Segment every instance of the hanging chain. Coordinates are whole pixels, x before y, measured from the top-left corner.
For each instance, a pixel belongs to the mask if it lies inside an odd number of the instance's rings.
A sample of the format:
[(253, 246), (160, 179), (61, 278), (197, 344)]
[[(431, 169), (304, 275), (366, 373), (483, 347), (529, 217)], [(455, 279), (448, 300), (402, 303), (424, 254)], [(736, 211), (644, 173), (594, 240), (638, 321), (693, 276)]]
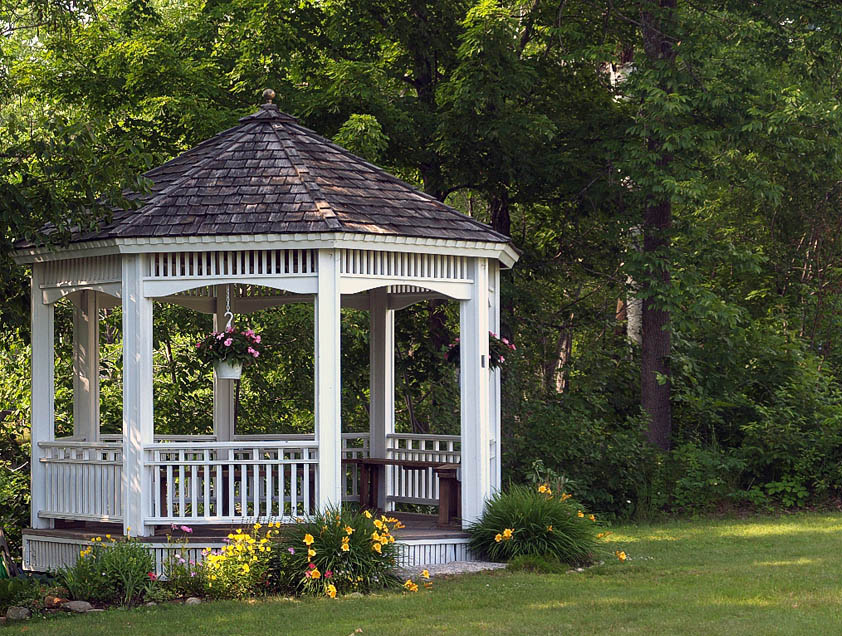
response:
[(226, 332), (232, 328), (233, 316), (230, 307), (230, 284), (226, 284), (226, 311), (224, 315), (228, 320), (226, 326)]

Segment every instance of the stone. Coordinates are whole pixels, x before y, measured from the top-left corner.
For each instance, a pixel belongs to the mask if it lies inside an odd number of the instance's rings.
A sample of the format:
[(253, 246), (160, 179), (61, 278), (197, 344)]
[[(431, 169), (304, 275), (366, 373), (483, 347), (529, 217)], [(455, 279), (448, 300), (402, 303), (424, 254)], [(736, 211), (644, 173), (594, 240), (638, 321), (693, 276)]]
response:
[(150, 601), (145, 603), (145, 606), (150, 607), (158, 606), (157, 605), (157, 603), (153, 601)]
[(10, 621), (20, 621), (29, 619), (31, 616), (30, 610), (24, 607), (12, 606), (8, 608), (6, 614), (6, 618)]
[(184, 604), (187, 605), (197, 605), (202, 603), (201, 599), (197, 597), (191, 597), (187, 598)]
[(63, 604), (62, 607), (64, 610), (78, 613), (84, 613), (89, 611), (94, 608), (89, 602), (85, 601), (80, 601), (70, 601)]
[(362, 593), (358, 592), (354, 592), (347, 595), (348, 598), (363, 598), (364, 596)]

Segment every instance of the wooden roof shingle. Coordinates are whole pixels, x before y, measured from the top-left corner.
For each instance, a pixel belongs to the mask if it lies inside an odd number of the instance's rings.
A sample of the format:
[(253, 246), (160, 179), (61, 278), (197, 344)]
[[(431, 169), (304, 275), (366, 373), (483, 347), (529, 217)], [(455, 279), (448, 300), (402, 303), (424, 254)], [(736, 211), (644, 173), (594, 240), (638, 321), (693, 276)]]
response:
[(143, 205), (133, 210), (118, 210), (109, 223), (92, 232), (80, 232), (72, 237), (71, 242), (117, 238), (339, 232), (507, 243), (509, 238), (433, 198), (298, 124), (296, 119), (279, 111), (276, 105), (267, 102), (254, 114), (241, 118), (240, 124), (215, 136), (145, 174), (152, 184), (150, 193), (142, 195)]

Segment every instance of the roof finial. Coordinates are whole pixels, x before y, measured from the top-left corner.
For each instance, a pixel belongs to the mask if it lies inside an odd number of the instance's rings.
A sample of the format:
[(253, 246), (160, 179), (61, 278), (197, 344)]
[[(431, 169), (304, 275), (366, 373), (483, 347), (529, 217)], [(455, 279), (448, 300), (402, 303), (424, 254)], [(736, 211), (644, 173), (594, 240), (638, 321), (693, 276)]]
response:
[(274, 90), (270, 88), (266, 88), (262, 94), (264, 101), (264, 103), (268, 104), (272, 103), (272, 101), (275, 97), (276, 94)]

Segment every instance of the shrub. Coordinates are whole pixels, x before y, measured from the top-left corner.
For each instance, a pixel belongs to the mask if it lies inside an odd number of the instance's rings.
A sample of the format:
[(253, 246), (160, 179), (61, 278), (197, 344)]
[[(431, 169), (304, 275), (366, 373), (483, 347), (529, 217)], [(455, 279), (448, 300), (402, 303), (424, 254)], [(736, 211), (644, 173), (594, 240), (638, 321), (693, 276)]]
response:
[(396, 587), (401, 583), (393, 571), (396, 564), (397, 551), (392, 529), (402, 527), (397, 519), (385, 516), (376, 517), (367, 511), (361, 512), (334, 509), (316, 515), (310, 519), (287, 529), (279, 546), (281, 551), (275, 565), (278, 576), (288, 588), (310, 595), (331, 595), (358, 592), (366, 593), (376, 589)]
[(264, 594), (268, 587), (268, 570), (272, 552), (276, 549), (272, 544), (271, 539), (279, 531), (271, 529), (278, 524), (270, 523), (265, 532), (261, 532), (262, 524), (256, 522), (247, 534), (240, 529), (226, 537), (226, 545), (220, 550), (211, 550), (206, 553), (204, 571), (206, 582), (205, 592), (213, 598), (244, 598)]
[(488, 502), (481, 518), (469, 528), (471, 549), (495, 561), (507, 561), (522, 555), (549, 556), (563, 562), (578, 565), (591, 562), (596, 548), (596, 536), (598, 528), (593, 515), (589, 515), (566, 493), (554, 493), (545, 483), (536, 488), (513, 486), (508, 491), (495, 494)]
[(150, 552), (140, 542), (130, 539), (117, 541), (106, 534), (106, 542), (100, 537), (92, 537), (90, 546), (80, 551), (80, 557), (73, 566), (62, 568), (58, 573), (58, 578), (73, 599), (100, 602), (109, 602), (114, 601), (127, 605), (142, 600), (157, 578), (155, 574), (155, 562)]
[(644, 424), (641, 418), (632, 415), (621, 420), (613, 416), (608, 399), (612, 392), (606, 388), (604, 395), (586, 397), (575, 394), (564, 395), (553, 400), (527, 401), (519, 407), (518, 419), (505, 422), (509, 432), (503, 444), (504, 473), (510, 475), (515, 483), (527, 483), (534, 474), (534, 460), (542, 458), (545, 466), (575, 483), (577, 498), (586, 506), (612, 518), (627, 518), (634, 515), (639, 494), (646, 486), (647, 473), (656, 454), (643, 436)]
[(733, 493), (738, 491), (741, 477), (746, 463), (731, 451), (715, 448), (704, 448), (697, 444), (688, 442), (677, 446), (674, 450), (663, 458), (654, 472), (653, 486), (657, 491), (657, 499), (661, 506), (688, 512), (707, 512), (720, 503), (734, 499)]
[(0, 579), (0, 614), (5, 615), (6, 610), (11, 606), (23, 606), (30, 607), (35, 603), (39, 601), (41, 597), (41, 586), (38, 580), (32, 578), (27, 576), (19, 576), (14, 578)]

